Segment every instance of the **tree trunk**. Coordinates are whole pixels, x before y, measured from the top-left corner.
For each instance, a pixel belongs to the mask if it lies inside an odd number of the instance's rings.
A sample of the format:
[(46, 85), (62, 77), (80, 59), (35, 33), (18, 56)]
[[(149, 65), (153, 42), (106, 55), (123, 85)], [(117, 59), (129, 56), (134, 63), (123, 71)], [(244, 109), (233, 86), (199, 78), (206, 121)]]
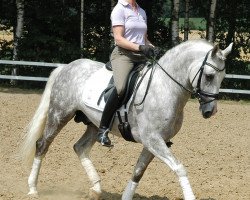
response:
[(81, 12), (80, 19), (80, 44), (81, 58), (83, 58), (84, 41), (84, 0), (81, 0), (81, 7), (80, 14)]
[[(16, 30), (14, 35), (13, 52), (13, 60), (18, 60), (18, 54), (19, 42), (23, 34), (23, 30), (24, 14), (24, 0), (16, 0), (17, 15), (17, 19)], [(18, 72), (18, 68), (16, 65), (12, 70), (12, 74), (13, 76), (17, 76), (19, 74)], [(12, 80), (10, 81), (12, 85), (16, 85), (16, 81), (14, 80)]]
[(110, 56), (112, 46), (111, 43), (111, 37), (110, 33), (111, 27), (111, 23), (110, 16), (111, 12), (110, 8), (112, 7), (112, 1), (110, 1), (104, 0), (102, 4), (104, 4), (104, 7), (101, 9), (104, 9), (105, 14), (105, 18), (103, 19), (104, 27), (105, 27), (104, 31), (104, 46), (107, 47), (111, 47), (109, 48), (105, 48), (104, 52), (102, 52), (103, 56), (103, 59), (101, 60), (105, 60), (108, 61)]
[(215, 15), (217, 0), (211, 0), (210, 8), (210, 12), (208, 20), (208, 28), (206, 36), (207, 34), (207, 40), (211, 42), (214, 42), (215, 37), (214, 36), (215, 19)]
[(229, 45), (232, 41), (233, 43), (235, 35), (236, 29), (236, 20), (237, 16), (236, 18), (237, 13), (238, 1), (236, 0), (232, 0), (228, 2), (229, 4), (229, 8), (228, 13), (229, 11), (228, 20), (228, 24), (229, 28), (228, 29), (228, 33), (226, 39), (226, 45)]
[(187, 41), (188, 40), (189, 28), (189, 0), (185, 0), (185, 13), (184, 28), (184, 41)]
[(177, 46), (175, 45), (179, 44), (179, 4), (180, 4), (179, 0), (172, 0), (172, 11), (171, 22), (172, 42), (172, 46)]
[[(110, 13), (111, 13), (117, 2), (115, 0), (111, 0), (111, 6), (110, 11), (111, 9)], [(114, 40), (111, 39), (110, 48), (111, 49), (113, 49), (114, 45)], [(110, 34), (113, 38), (112, 24), (110, 27)]]

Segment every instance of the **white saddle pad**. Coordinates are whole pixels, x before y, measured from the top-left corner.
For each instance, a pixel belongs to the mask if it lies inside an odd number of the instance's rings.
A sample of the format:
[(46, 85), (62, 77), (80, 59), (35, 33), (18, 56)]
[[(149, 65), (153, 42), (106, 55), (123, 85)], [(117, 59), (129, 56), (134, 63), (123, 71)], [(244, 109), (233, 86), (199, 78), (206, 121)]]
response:
[[(113, 74), (112, 71), (108, 71), (104, 64), (104, 66), (92, 75), (86, 82), (85, 89), (83, 93), (83, 101), (86, 106), (93, 108), (100, 111), (103, 111), (105, 106), (104, 96), (102, 96), (98, 106), (98, 102), (102, 92), (106, 89)], [(121, 112), (121, 116), (125, 115), (124, 114), (124, 111), (128, 112), (131, 102), (133, 98), (133, 94), (132, 96), (125, 106), (123, 106), (119, 109)], [(142, 74), (147, 72), (147, 68), (143, 68)], [(140, 80), (141, 76), (140, 76), (138, 81)]]
[(99, 105), (97, 103), (99, 99), (101, 94), (106, 88), (112, 76), (112, 72), (107, 70), (105, 66), (103, 66), (103, 67), (93, 74), (87, 81), (85, 87), (85, 89), (83, 94), (83, 98), (84, 104), (90, 107), (100, 111), (103, 111), (105, 104), (103, 96), (102, 98)]

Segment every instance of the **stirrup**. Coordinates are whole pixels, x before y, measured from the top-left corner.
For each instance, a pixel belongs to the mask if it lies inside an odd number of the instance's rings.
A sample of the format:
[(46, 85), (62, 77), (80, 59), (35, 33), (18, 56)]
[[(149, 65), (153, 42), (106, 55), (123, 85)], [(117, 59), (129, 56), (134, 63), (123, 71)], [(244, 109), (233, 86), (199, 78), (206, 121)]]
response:
[(115, 145), (112, 145), (110, 140), (108, 136), (109, 130), (108, 128), (99, 128), (98, 135), (98, 142), (103, 146), (108, 147), (112, 147)]

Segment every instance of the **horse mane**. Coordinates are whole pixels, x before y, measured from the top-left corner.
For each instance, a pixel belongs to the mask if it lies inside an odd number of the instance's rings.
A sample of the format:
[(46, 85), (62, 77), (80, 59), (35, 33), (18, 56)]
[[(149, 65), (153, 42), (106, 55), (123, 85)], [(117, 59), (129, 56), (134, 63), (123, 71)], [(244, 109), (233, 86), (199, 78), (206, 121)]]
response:
[[(207, 49), (209, 49), (214, 46), (213, 43), (210, 42), (205, 39), (192, 39), (194, 40), (189, 40), (179, 44), (168, 51), (165, 53), (172, 52), (170, 53), (175, 52), (183, 53), (183, 49), (192, 50), (192, 49), (200, 51), (205, 51), (206, 53)], [(182, 51), (179, 50), (181, 49)]]
[(189, 40), (182, 43), (170, 49), (159, 59), (159, 62), (162, 66), (164, 63), (168, 63), (171, 67), (171, 63), (175, 61), (176, 63), (176, 59), (181, 59), (183, 54), (189, 54), (189, 56), (197, 57), (198, 56), (201, 54), (203, 55), (214, 46), (213, 43), (210, 42), (204, 39), (196, 39), (192, 40)]

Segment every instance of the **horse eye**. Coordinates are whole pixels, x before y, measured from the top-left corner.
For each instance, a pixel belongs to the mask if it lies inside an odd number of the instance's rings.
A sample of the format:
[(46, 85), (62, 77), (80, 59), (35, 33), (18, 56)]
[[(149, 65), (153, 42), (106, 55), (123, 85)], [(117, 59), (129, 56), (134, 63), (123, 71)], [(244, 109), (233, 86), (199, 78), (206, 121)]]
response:
[(214, 75), (212, 74), (207, 74), (206, 76), (206, 80), (210, 82), (214, 79)]

